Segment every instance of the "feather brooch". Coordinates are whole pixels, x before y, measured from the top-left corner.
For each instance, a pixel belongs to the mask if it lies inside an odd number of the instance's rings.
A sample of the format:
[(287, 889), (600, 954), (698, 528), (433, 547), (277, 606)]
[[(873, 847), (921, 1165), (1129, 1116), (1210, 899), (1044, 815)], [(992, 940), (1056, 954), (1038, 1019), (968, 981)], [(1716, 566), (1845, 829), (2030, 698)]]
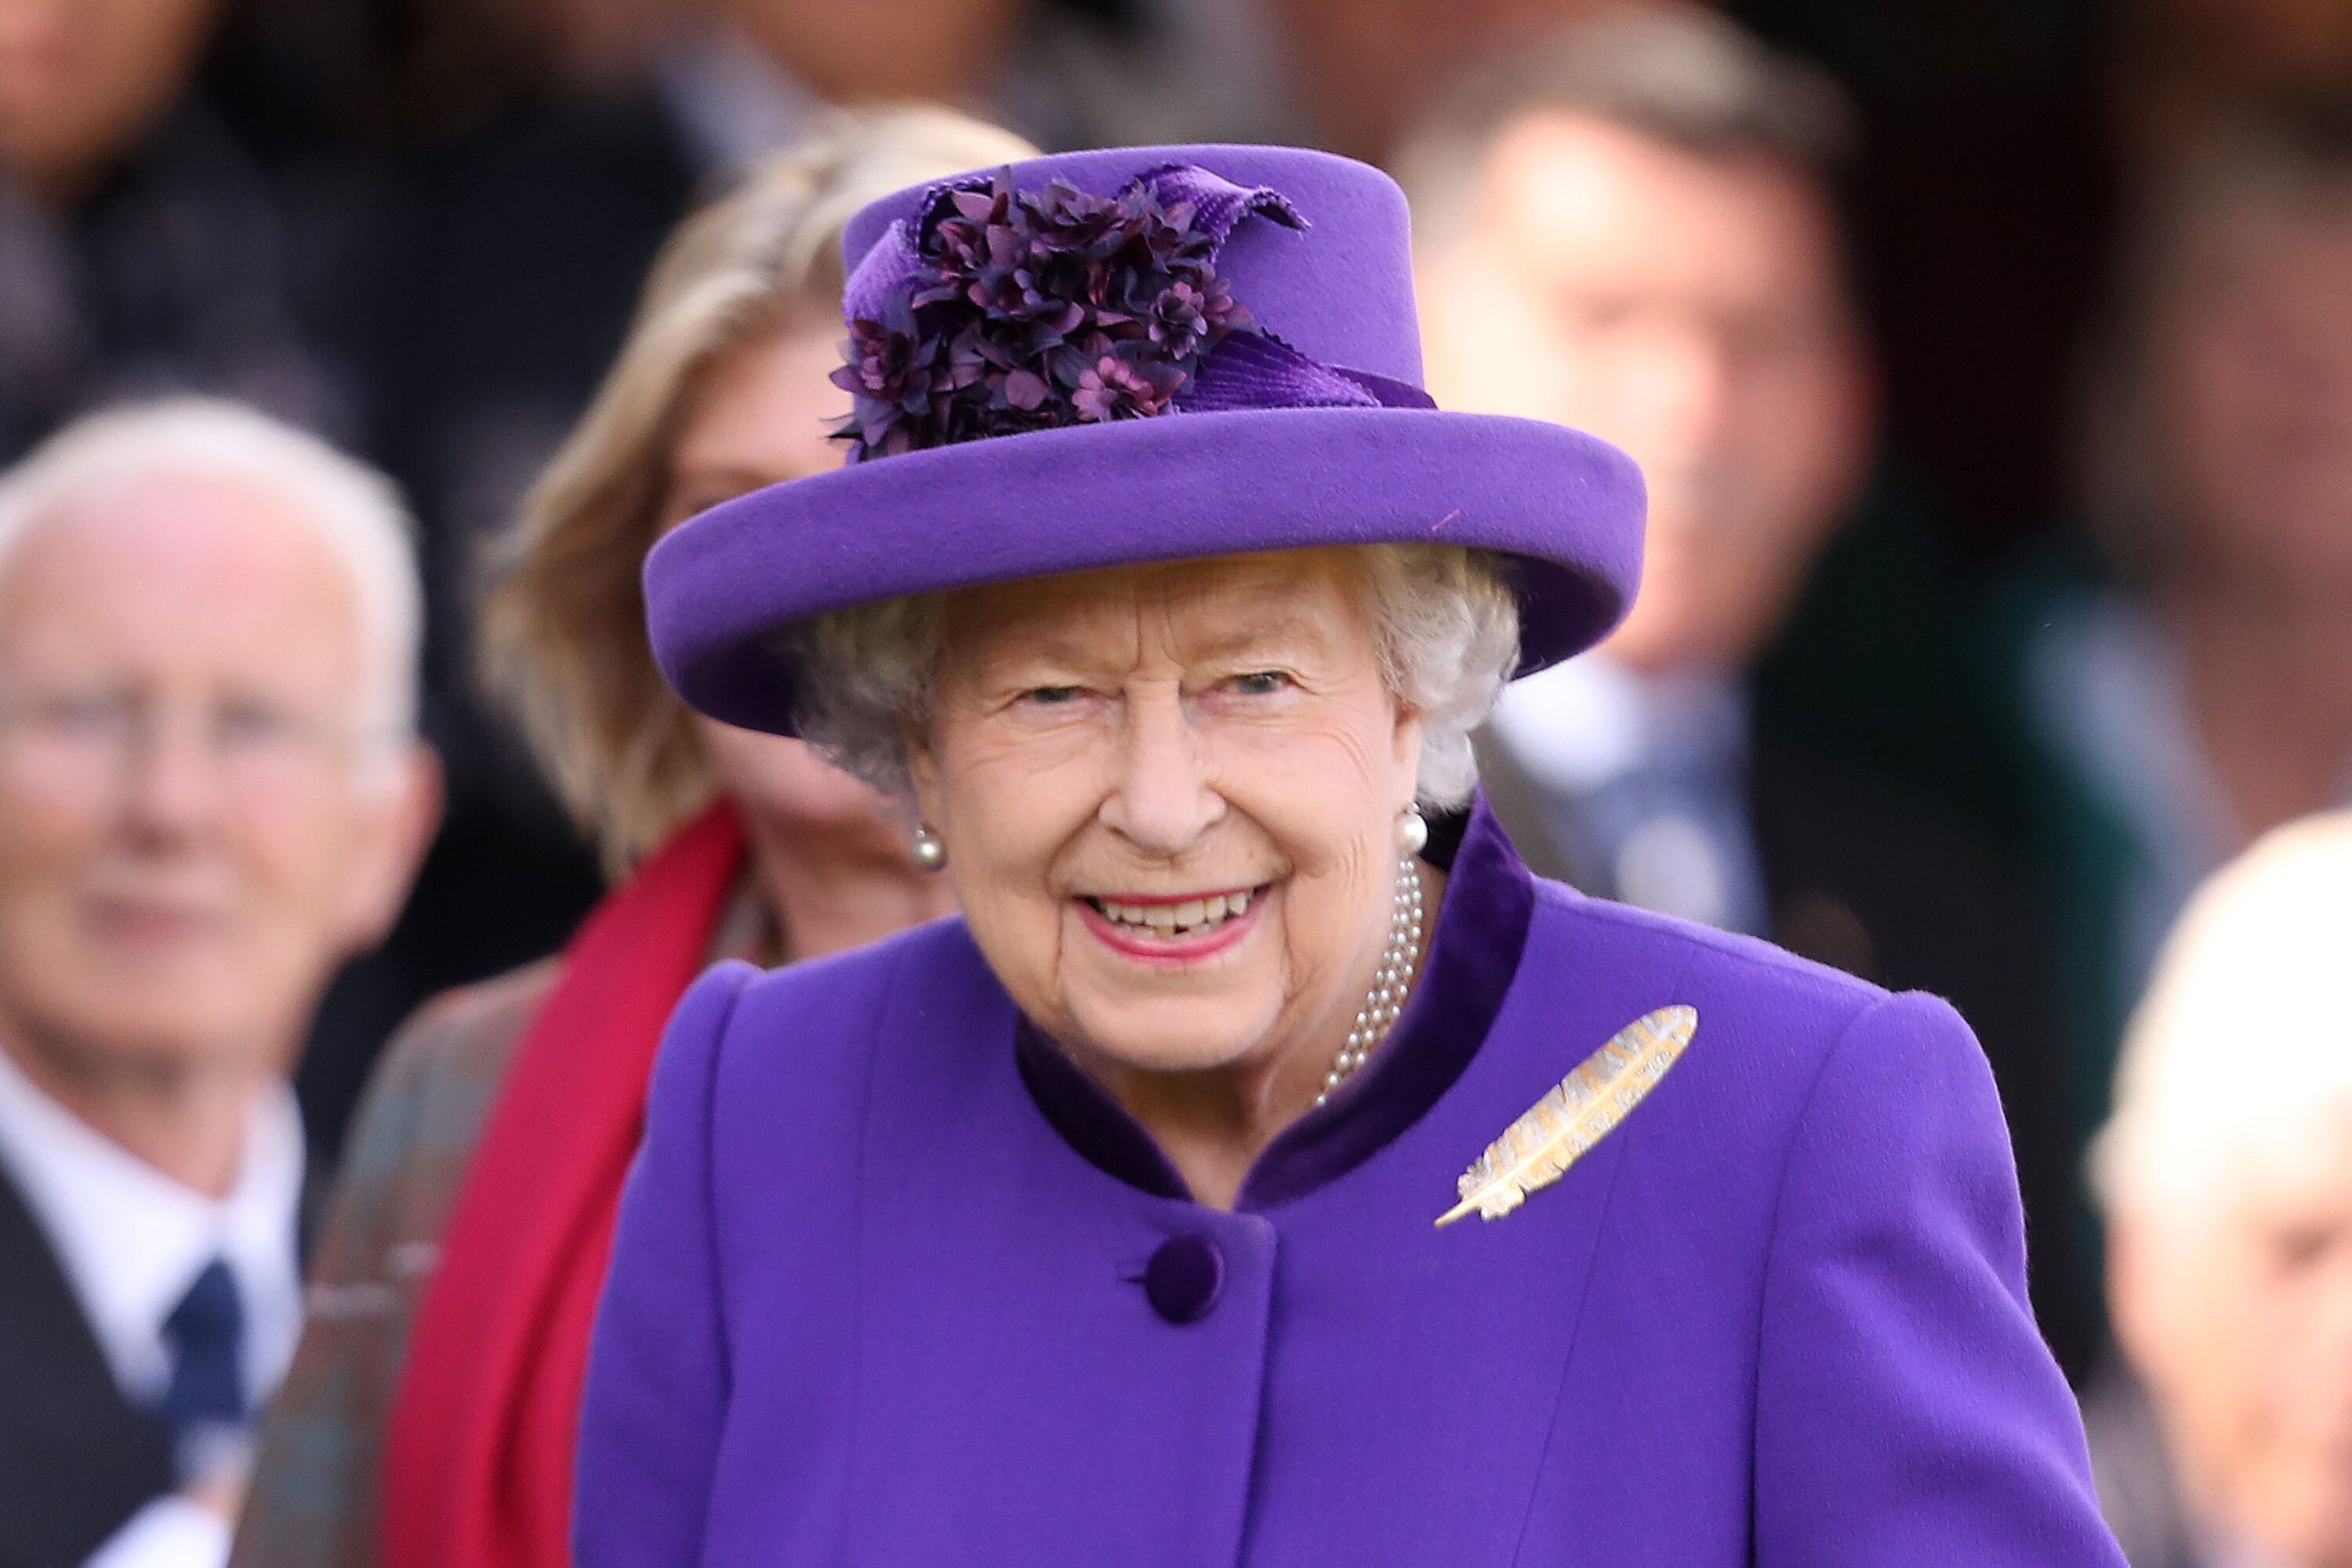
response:
[(1559, 1180), (1584, 1153), (1616, 1127), (1667, 1073), (1694, 1036), (1699, 1018), (1696, 1008), (1684, 1004), (1654, 1011), (1626, 1026), (1573, 1070), (1504, 1132), (1458, 1180), (1459, 1204), (1434, 1223), (1443, 1227), (1475, 1211), (1489, 1222), (1512, 1213), (1533, 1193)]

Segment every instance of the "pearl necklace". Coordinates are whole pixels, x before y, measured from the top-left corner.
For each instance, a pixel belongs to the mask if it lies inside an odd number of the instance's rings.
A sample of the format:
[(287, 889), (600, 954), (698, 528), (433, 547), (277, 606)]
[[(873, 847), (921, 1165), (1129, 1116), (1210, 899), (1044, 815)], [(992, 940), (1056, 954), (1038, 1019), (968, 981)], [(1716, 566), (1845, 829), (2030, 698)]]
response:
[(1361, 1066), (1401, 1016), (1417, 970), (1423, 934), (1423, 899), (1422, 876), (1413, 855), (1401, 855), (1390, 932), (1372, 986), (1314, 1103), (1318, 1107)]

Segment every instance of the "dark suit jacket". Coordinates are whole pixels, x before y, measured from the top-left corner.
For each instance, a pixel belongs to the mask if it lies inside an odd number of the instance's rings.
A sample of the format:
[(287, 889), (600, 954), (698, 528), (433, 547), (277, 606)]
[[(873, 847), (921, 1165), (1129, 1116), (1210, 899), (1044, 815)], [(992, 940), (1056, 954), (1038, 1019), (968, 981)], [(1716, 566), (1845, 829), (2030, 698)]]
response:
[[(2032, 1256), (2035, 1307), (2044, 1332), (2070, 1375), (2083, 1376), (2102, 1336), (2097, 1280), (2083, 1272), (2080, 1185), (2065, 1133), (2043, 960), (2031, 940), (2029, 898), (1996, 857), (1949, 818), (1829, 758), (1765, 729), (1753, 744), (1748, 791), (1750, 818), (1771, 915), (1770, 940), (1793, 952), (1894, 990), (1921, 989), (1948, 998), (1974, 1026), (1994, 1070), (2015, 1145)], [(1534, 871), (1606, 897), (1613, 890), (1584, 884), (1538, 810), (1538, 787), (1490, 736), (1479, 738), (1481, 779), (1490, 802)]]
[(13, 1183), (0, 1172), (0, 1568), (75, 1568), (147, 1501), (173, 1488), (168, 1447), (156, 1422), (124, 1397), (56, 1257)]

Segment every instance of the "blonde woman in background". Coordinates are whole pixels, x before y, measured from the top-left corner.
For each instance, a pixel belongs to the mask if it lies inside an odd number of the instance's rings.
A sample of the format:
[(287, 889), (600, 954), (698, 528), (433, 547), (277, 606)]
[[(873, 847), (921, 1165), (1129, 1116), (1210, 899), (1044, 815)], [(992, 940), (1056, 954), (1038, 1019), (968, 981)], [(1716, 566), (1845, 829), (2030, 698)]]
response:
[(913, 866), (904, 825), (870, 788), (817, 760), (801, 742), (737, 730), (691, 713), (661, 680), (647, 644), (638, 574), (646, 551), (669, 526), (730, 496), (837, 465), (828, 428), (849, 401), (827, 378), (838, 361), (841, 227), (862, 205), (897, 187), (1029, 155), (1011, 134), (942, 110), (904, 110), (855, 116), (762, 166), (733, 195), (683, 226), (656, 266), (630, 337), (593, 405), (528, 500), (484, 627), (494, 682), (515, 704), (561, 793), (622, 879), (562, 956), (436, 1001), (394, 1042), (362, 1110), (337, 1205), (315, 1261), (310, 1327), (264, 1440), (235, 1562), (244, 1568), (555, 1568), (568, 1563), (572, 1449), (589, 1326), (661, 1026), (696, 973), (725, 955), (785, 963), (856, 946), (951, 908), (950, 890)]

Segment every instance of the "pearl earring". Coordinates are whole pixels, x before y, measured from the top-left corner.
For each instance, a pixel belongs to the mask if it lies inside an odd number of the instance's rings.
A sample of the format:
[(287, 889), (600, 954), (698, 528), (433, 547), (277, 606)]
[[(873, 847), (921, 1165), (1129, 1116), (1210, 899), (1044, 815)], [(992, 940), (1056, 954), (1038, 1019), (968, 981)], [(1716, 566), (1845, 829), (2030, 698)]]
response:
[(1398, 820), (1396, 839), (1399, 849), (1407, 857), (1418, 855), (1427, 843), (1429, 836), (1428, 824), (1416, 806), (1408, 805)]
[(937, 872), (945, 867), (948, 858), (946, 847), (935, 831), (927, 825), (918, 825), (912, 834), (910, 847), (912, 859), (919, 868), (927, 872)]

